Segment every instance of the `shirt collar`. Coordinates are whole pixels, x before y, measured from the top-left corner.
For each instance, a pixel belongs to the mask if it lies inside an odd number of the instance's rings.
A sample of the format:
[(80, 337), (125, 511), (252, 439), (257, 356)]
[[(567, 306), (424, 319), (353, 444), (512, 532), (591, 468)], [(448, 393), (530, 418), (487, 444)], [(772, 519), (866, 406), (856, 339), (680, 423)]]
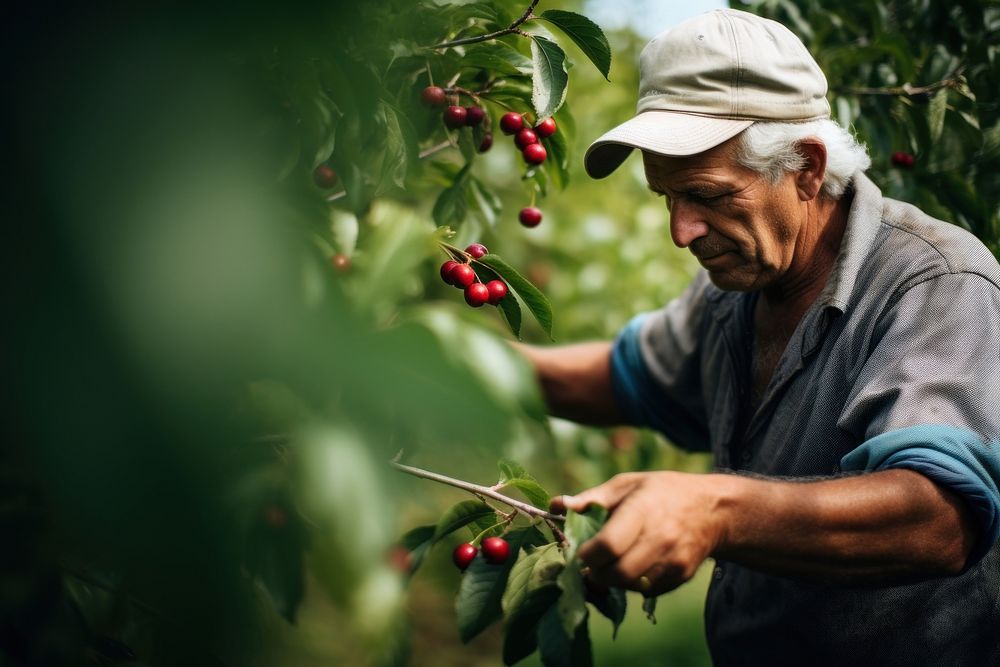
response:
[(845, 313), (860, 272), (868, 257), (881, 223), (883, 204), (882, 192), (863, 172), (857, 172), (852, 179), (853, 199), (848, 214), (848, 219), (839, 252), (824, 289), (816, 302), (821, 306), (830, 306)]

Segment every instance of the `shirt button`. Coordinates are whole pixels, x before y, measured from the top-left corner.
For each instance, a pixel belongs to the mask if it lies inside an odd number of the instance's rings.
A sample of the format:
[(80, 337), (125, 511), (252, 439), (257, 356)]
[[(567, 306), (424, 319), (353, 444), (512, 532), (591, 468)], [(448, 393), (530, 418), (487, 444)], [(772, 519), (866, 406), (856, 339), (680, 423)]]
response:
[(719, 580), (723, 578), (724, 574), (723, 570), (721, 566), (716, 566), (713, 571), (713, 575), (714, 579)]

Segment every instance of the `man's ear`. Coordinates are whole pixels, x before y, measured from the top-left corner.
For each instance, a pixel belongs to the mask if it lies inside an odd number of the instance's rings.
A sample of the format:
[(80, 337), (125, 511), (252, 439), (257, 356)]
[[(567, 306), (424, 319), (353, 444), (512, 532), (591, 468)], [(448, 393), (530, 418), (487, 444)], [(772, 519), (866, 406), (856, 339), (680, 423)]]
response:
[(797, 143), (797, 150), (805, 159), (805, 165), (796, 173), (795, 181), (800, 200), (809, 201), (817, 197), (823, 182), (826, 168), (827, 152), (824, 144), (819, 139), (807, 138)]

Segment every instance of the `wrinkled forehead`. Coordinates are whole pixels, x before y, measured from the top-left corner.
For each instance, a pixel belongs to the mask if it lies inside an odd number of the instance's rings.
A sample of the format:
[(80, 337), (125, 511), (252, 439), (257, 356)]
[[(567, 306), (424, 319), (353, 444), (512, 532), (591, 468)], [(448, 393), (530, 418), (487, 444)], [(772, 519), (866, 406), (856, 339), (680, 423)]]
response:
[(738, 136), (704, 152), (682, 157), (661, 155), (643, 150), (642, 156), (646, 177), (650, 185), (654, 186), (658, 183), (681, 179), (689, 179), (701, 176), (712, 179), (729, 178), (738, 178), (752, 173), (737, 161), (737, 146)]

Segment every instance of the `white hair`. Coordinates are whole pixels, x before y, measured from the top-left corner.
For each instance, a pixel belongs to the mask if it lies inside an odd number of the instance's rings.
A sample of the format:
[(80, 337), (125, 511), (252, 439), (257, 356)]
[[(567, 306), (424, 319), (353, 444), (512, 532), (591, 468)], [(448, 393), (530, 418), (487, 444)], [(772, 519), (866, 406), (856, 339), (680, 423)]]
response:
[(827, 153), (826, 171), (820, 194), (830, 199), (839, 199), (850, 184), (855, 173), (870, 168), (871, 162), (867, 150), (845, 129), (828, 118), (800, 123), (756, 122), (743, 132), (737, 146), (737, 159), (738, 163), (760, 174), (775, 185), (784, 173), (797, 171), (805, 167), (805, 158), (798, 149), (798, 144), (806, 138), (817, 138), (825, 145)]

